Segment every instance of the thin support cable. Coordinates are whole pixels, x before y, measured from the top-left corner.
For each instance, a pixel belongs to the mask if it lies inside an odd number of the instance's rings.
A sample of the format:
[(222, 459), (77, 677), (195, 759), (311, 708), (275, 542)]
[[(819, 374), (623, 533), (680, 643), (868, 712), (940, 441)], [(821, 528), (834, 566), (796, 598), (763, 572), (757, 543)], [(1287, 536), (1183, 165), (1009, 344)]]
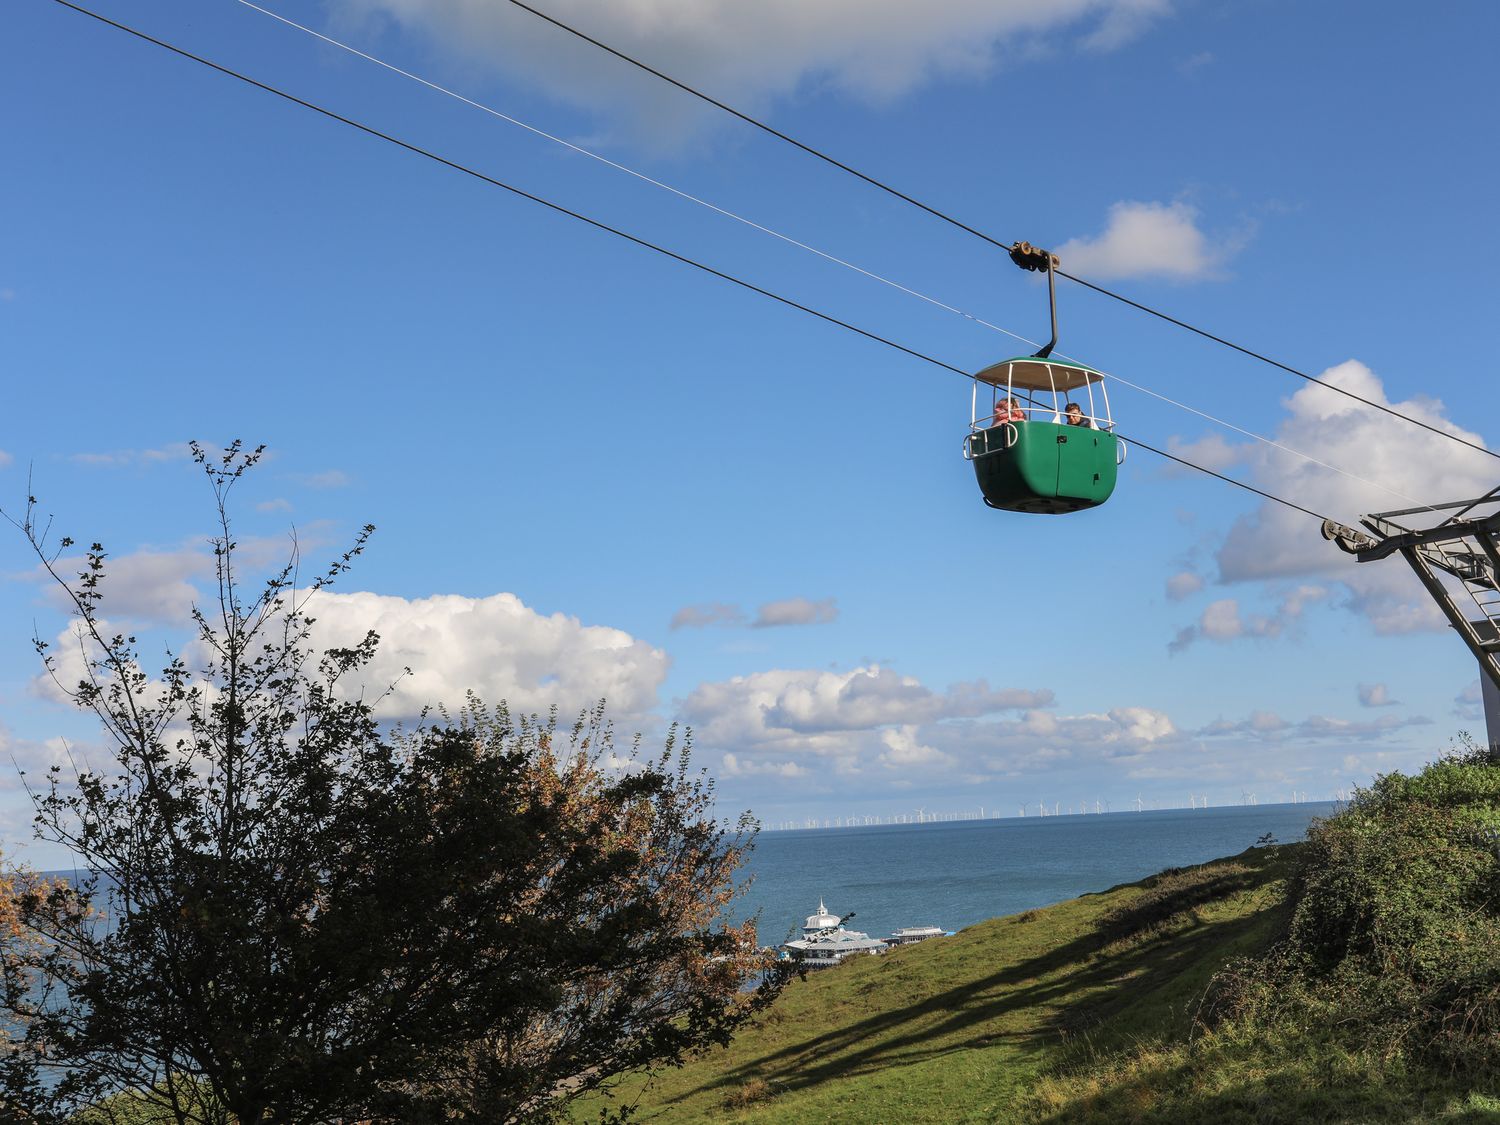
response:
[(1248, 430), (1189, 405), (1132, 382), (1117, 374), (1101, 372), (1117, 383), (1130, 388), (1284, 452), (1355, 481), (1397, 497), (1419, 507), (1436, 512), (1435, 508), (1400, 491), (1321, 460), (1278, 441)]
[[(266, 17), (271, 18), (288, 27), (292, 27), (307, 34), (323, 42), (347, 52), (377, 66), (409, 80), (426, 87), (431, 90), (445, 96), (477, 110), (490, 115), (528, 132), (559, 145), (582, 156), (585, 156), (592, 160), (597, 160), (607, 166), (641, 181), (676, 196), (687, 201), (705, 208), (728, 219), (732, 219), (747, 226), (780, 241), (814, 255), (828, 262), (844, 268), (881, 284), (905, 294), (909, 296), (927, 303), (952, 314), (956, 315), (981, 326), (999, 333), (1003, 333), (1013, 339), (1034, 348), (1038, 347), (1037, 342), (1027, 338), (998, 324), (993, 324), (992, 322), (959, 308), (930, 295), (909, 287), (891, 279), (885, 278), (872, 270), (868, 270), (863, 267), (827, 252), (787, 235), (780, 232), (754, 220), (737, 213), (705, 199), (667, 183), (656, 178), (651, 175), (647, 175), (643, 172), (608, 157), (574, 142), (556, 135), (529, 123), (495, 108), (476, 102), (472, 99), (453, 90), (425, 78), (410, 71), (400, 68), (393, 63), (386, 62), (385, 58), (380, 58), (341, 40), (317, 30), (304, 24), (300, 24), (295, 20), (291, 20), (280, 13), (260, 6), (250, 0), (235, 0), (242, 5), (260, 13)], [(1309, 462), (1350, 478), (1350, 480), (1356, 480), (1387, 493), (1393, 496), (1397, 496), (1410, 504), (1422, 505), (1420, 507), (1430, 507), (1430, 505), (1425, 505), (1414, 496), (1410, 496), (1405, 493), (1364, 477), (1354, 472), (1350, 472), (1337, 466), (1309, 455), (1277, 441), (1272, 440), (1261, 435), (1241, 428), (1231, 423), (1200, 410), (1169, 398), (1165, 395), (1160, 395), (1152, 390), (1147, 389), (1139, 384), (1132, 383), (1119, 375), (1112, 375), (1113, 378), (1124, 386), (1131, 387), (1131, 389), (1138, 390), (1145, 395), (1150, 395), (1154, 398), (1178, 408), (1184, 410), (1217, 424), (1233, 431), (1243, 434), (1247, 437), (1266, 444), (1287, 453), (1292, 453), (1293, 456), (1297, 456)], [(1113, 294), (1108, 290), (1104, 290), (1091, 282), (1087, 282), (1059, 270), (1063, 277), (1080, 283), (1109, 296), (1115, 297), (1119, 294)], [(1157, 314), (1151, 309), (1145, 309), (1145, 305), (1139, 307), (1155, 315), (1162, 315), (1166, 318), (1166, 314)], [(1285, 368), (1292, 372), (1301, 376), (1302, 372), (1297, 372), (1291, 368)], [(1269, 363), (1275, 363), (1274, 360), (1265, 360)], [(1257, 356), (1257, 360), (1266, 358)], [(1318, 383), (1323, 383), (1319, 380), (1312, 380)], [(1322, 386), (1331, 386), (1331, 384), (1322, 384)], [(543, 16), (547, 21), (551, 18)], [(1338, 391), (1337, 386), (1331, 388)], [(1184, 323), (1184, 327), (1191, 327)], [(1173, 319), (1167, 316), (1168, 321)], [(524, 5), (516, 5), (522, 7), (527, 7)], [(1123, 297), (1120, 300), (1128, 300)], [(1230, 345), (1230, 347), (1236, 347), (1236, 345)], [(1419, 423), (1419, 425), (1425, 425), (1425, 423)], [(607, 47), (602, 49), (613, 49)], [(525, 10), (535, 10), (529, 8)], [(1198, 332), (1195, 328), (1193, 332)], [(1109, 374), (1109, 372), (1104, 372), (1104, 374)], [(1364, 402), (1365, 398), (1360, 400)]]
[(1128, 435), (1120, 434), (1116, 430), (1117, 436), (1135, 446), (1182, 465), (1193, 469), (1307, 515), (1322, 522), (1326, 522), (1327, 518), (1310, 509), (1234, 478), (1230, 477), (1186, 459), (1156, 448)]
[[(965, 378), (973, 379), (968, 371), (796, 301), (499, 180), (491, 176), (191, 52), (67, 0), (53, 0), (61, 6), (296, 105), (530, 201), (750, 291)], [(1129, 437), (1138, 447), (1320, 520), (1326, 519), (1310, 509)]]
[[(1009, 253), (1013, 246), (905, 193), (762, 121), (520, 0), (508, 0), (515, 6), (635, 67), (796, 148), (932, 216)], [(1366, 398), (1115, 292), (1059, 269), (1058, 275), (1153, 316), (1276, 368), (1498, 459), (1500, 453), (1429, 424), (1393, 408)]]
[(814, 157), (892, 196), (999, 248), (1009, 251), (1011, 246), (877, 179), (670, 75), (520, 0), (508, 0), (515, 6), (617, 58)]
[(53, 0), (58, 4), (194, 62), (386, 142), (642, 247), (911, 356), (921, 359), (967, 378), (969, 372), (850, 323), (676, 252), (515, 186), (434, 152), (229, 68), (67, 0)]
[(240, 4), (279, 22), (512, 125), (708, 210), (946, 311), (1024, 342), (1023, 338), (1003, 327), (989, 322), (936, 298), (802, 241), (596, 152), (466, 96), (247, 0), (235, 0)]
[(1059, 270), (1058, 275), (1115, 300), (1304, 380), (1318, 385), (1343, 396), (1494, 458), (1500, 459), (1500, 453), (1423, 421), (1387, 405), (1372, 400), (1198, 327), (1081, 278)]
[[(1006, 335), (1028, 346), (1037, 347), (1037, 342), (934, 297), (886, 277), (704, 199), (478, 101), (261, 6), (249, 0), (235, 0), (239, 4), (316, 39), (551, 142), (730, 219), (981, 326)], [(1102, 372), (1123, 385), (1304, 460), (1419, 506), (1422, 502), (1403, 493), (1320, 460), (1284, 444), (1248, 430), (1111, 373)]]

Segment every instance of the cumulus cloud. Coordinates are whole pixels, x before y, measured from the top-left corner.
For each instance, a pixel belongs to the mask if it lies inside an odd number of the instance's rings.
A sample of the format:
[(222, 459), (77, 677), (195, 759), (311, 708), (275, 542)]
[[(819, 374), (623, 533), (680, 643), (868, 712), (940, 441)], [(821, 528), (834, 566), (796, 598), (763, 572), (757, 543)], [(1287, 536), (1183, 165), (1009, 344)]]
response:
[(792, 779), (806, 777), (810, 771), (805, 767), (791, 761), (768, 762), (743, 761), (733, 753), (724, 753), (722, 760), (724, 773), (731, 777), (741, 777), (763, 775)]
[(293, 506), (286, 498), (274, 498), (256, 503), (255, 508), (258, 512), (267, 513), (291, 511)]
[[(213, 556), (200, 549), (183, 548), (174, 550), (144, 550), (107, 558), (104, 575), (98, 587), (111, 620), (132, 625), (153, 624), (186, 624), (199, 594), (197, 583), (211, 576), (214, 568)], [(63, 592), (39, 568), (32, 574), (41, 583), (46, 597), (56, 608), (69, 612), (71, 603)], [(80, 556), (58, 559), (57, 568), (64, 576), (79, 572), (85, 564)]]
[(934, 691), (915, 679), (876, 665), (845, 672), (802, 670), (773, 670), (699, 686), (683, 704), (683, 716), (695, 725), (707, 742), (773, 744), (783, 741), (814, 751), (820, 744), (843, 745), (828, 737), (838, 732), (869, 731), (884, 726), (913, 725), (960, 717), (972, 717), (1008, 710), (1045, 706), (1052, 701), (1052, 692), (991, 688), (983, 680), (954, 685), (944, 692)]
[[(1482, 436), (1451, 422), (1441, 401), (1417, 397), (1398, 402), (1389, 398), (1379, 378), (1364, 365), (1352, 359), (1322, 372), (1322, 380), (1414, 417), (1440, 431), (1432, 434), (1315, 383), (1302, 388), (1285, 401), (1287, 414), (1275, 433), (1276, 440), (1362, 478), (1338, 473), (1268, 446), (1256, 444), (1247, 459), (1250, 483), (1355, 527), (1361, 514), (1478, 496), (1495, 486), (1494, 459), (1441, 436), (1446, 433), (1483, 445)], [(1227, 582), (1313, 576), (1334, 577), (1349, 589), (1348, 606), (1370, 619), (1378, 633), (1397, 633), (1445, 627), (1445, 619), (1399, 557), (1362, 565), (1322, 539), (1306, 515), (1266, 501), (1235, 522), (1216, 555), (1221, 578)]]
[(904, 726), (899, 728), (883, 730), (880, 734), (880, 740), (885, 749), (879, 756), (880, 764), (890, 768), (901, 768), (926, 765), (946, 765), (952, 761), (950, 756), (921, 741), (915, 726)]
[(1399, 702), (1391, 697), (1387, 685), (1383, 683), (1367, 684), (1361, 683), (1357, 685), (1357, 697), (1362, 706), (1370, 708), (1376, 708), (1395, 705)]
[(59, 767), (70, 778), (75, 764), (82, 768), (88, 764), (83, 761), (75, 762), (66, 740), (54, 737), (42, 740), (27, 739), (16, 736), (9, 728), (0, 723), (0, 792), (18, 790), (26, 783), (32, 786), (45, 785), (45, 776), (52, 767)]
[(1191, 280), (1214, 276), (1239, 247), (1236, 239), (1212, 239), (1200, 229), (1198, 209), (1182, 202), (1171, 203), (1122, 201), (1111, 206), (1105, 231), (1094, 237), (1073, 239), (1055, 249), (1067, 271), (1100, 280), (1146, 277), (1160, 277), (1175, 280)]
[[(988, 72), (1005, 51), (1056, 42), (1094, 51), (1110, 51), (1130, 41), (1170, 10), (1168, 0), (944, 0), (915, 6), (906, 0), (725, 0), (548, 0), (548, 14), (721, 99), (752, 109), (803, 89), (823, 87), (866, 100), (889, 101), (939, 76), (971, 77)], [(335, 0), (332, 9), (337, 24), (374, 33), (386, 22), (425, 36), (443, 51), (498, 70), (561, 101), (609, 116), (657, 142), (680, 140), (712, 118), (704, 105), (511, 5), (483, 0)]]
[(1202, 590), (1205, 585), (1204, 579), (1194, 571), (1183, 571), (1169, 577), (1166, 584), (1166, 592), (1169, 599), (1173, 601), (1181, 601)]
[(1101, 714), (1056, 715), (1045, 709), (1054, 701), (1050, 690), (994, 689), (981, 681), (936, 691), (915, 679), (881, 667), (865, 667), (846, 672), (776, 670), (699, 686), (682, 705), (680, 717), (693, 725), (700, 747), (734, 756), (736, 774), (772, 777), (788, 762), (806, 766), (815, 782), (827, 786), (831, 777), (843, 778), (845, 789), (866, 773), (880, 784), (963, 784), (1048, 770), (1061, 761), (1084, 765), (1102, 762), (1129, 763), (1182, 739), (1172, 717), (1151, 707), (1125, 706)]
[(835, 599), (829, 598), (816, 601), (800, 597), (766, 603), (759, 607), (752, 626), (756, 628), (832, 623), (837, 620), (838, 614)]
[(1272, 638), (1280, 636), (1301, 617), (1309, 604), (1326, 598), (1328, 593), (1324, 586), (1301, 585), (1283, 592), (1276, 607), (1268, 614), (1242, 612), (1239, 600), (1235, 598), (1217, 599), (1203, 610), (1197, 623), (1181, 628), (1167, 648), (1174, 654), (1185, 650), (1199, 640), (1227, 643), (1242, 638)]
[(673, 615), (670, 624), (672, 631), (684, 628), (701, 628), (713, 626), (731, 626), (743, 624), (746, 619), (743, 611), (737, 605), (715, 602), (687, 606), (680, 609)]
[[(1248, 446), (1230, 443), (1219, 433), (1211, 433), (1199, 439), (1189, 441), (1175, 435), (1168, 439), (1167, 450), (1176, 456), (1211, 470), (1222, 472), (1243, 462), (1248, 456)], [(1190, 474), (1196, 470), (1170, 463), (1163, 470), (1172, 474)]]
[[(444, 595), (412, 599), (365, 592), (345, 593), (323, 590), (306, 602), (306, 613), (314, 620), (311, 643), (315, 650), (356, 645), (371, 631), (381, 638), (374, 660), (346, 688), (378, 703), (377, 714), (386, 719), (411, 719), (431, 706), (461, 707), (469, 690), (491, 703), (507, 700), (513, 711), (545, 713), (555, 705), (566, 719), (605, 698), (612, 717), (628, 728), (655, 725), (659, 691), (671, 663), (666, 653), (616, 628), (584, 624), (568, 614), (539, 614), (510, 592), (483, 597)], [(155, 583), (142, 580), (122, 597), (118, 585), (108, 591), (110, 609), (127, 608), (156, 620), (180, 626), (194, 590), (173, 567), (198, 565), (200, 556), (173, 556), (168, 564), (146, 572)], [(63, 629), (52, 648), (59, 683), (70, 688), (87, 674), (91, 647), (79, 639), (75, 625)], [(201, 667), (207, 657), (190, 637), (178, 638), (190, 667)], [(40, 695), (62, 702), (66, 695), (46, 674), (33, 683)], [(100, 622), (105, 636), (118, 630), (114, 618)], [(119, 569), (106, 581), (118, 581)], [(150, 555), (132, 558), (149, 563)]]
[(1123, 707), (1111, 711), (1108, 717), (1119, 729), (1117, 734), (1106, 736), (1106, 740), (1126, 740), (1144, 743), (1153, 743), (1177, 734), (1175, 725), (1165, 713), (1145, 707)]
[(377, 656), (363, 677), (368, 693), (376, 694), (395, 684), (379, 713), (389, 717), (409, 717), (436, 703), (459, 706), (470, 689), (491, 703), (505, 699), (515, 711), (544, 713), (555, 704), (565, 717), (606, 698), (613, 716), (626, 725), (641, 723), (654, 710), (670, 661), (666, 653), (616, 628), (588, 625), (564, 614), (541, 615), (508, 592), (481, 598), (445, 595), (411, 599), (365, 592), (341, 593), (323, 591), (310, 602), (309, 611), (316, 619), (314, 639), (320, 647), (355, 644), (370, 630), (382, 638)]

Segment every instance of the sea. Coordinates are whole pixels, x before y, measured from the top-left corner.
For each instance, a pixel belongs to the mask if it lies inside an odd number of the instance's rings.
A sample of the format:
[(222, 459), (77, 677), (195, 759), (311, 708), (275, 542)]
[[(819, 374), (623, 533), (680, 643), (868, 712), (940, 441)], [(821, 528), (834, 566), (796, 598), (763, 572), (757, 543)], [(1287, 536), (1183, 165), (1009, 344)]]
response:
[(821, 902), (834, 915), (854, 914), (847, 927), (885, 938), (897, 927), (934, 925), (953, 932), (987, 919), (1044, 906), (1138, 880), (1169, 867), (1181, 867), (1238, 854), (1269, 834), (1278, 844), (1302, 840), (1312, 819), (1331, 815), (1338, 808), (1333, 801), (1235, 806), (760, 832), (743, 872), (746, 882), (735, 912), (741, 917), (757, 915), (760, 943), (774, 945), (793, 937)]

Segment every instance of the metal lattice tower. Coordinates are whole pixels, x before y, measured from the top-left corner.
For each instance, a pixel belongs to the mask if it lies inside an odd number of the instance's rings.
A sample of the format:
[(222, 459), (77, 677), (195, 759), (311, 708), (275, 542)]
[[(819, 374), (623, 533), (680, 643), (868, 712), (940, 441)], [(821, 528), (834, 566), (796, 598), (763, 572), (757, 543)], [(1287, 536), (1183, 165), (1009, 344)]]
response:
[[(1479, 662), (1490, 744), (1500, 744), (1500, 488), (1477, 499), (1369, 515), (1360, 519), (1368, 534), (1328, 520), (1323, 523), (1322, 534), (1364, 564), (1400, 553)], [(1457, 580), (1445, 582), (1442, 575)]]

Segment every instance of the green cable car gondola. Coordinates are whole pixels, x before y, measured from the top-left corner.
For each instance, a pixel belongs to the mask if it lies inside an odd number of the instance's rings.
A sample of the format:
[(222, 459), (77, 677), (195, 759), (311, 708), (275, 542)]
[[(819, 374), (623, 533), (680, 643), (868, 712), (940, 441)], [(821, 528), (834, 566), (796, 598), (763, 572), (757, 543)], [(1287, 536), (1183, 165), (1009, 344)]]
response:
[[(1003, 360), (974, 375), (970, 430), (964, 441), (964, 456), (972, 462), (987, 505), (1009, 511), (1054, 514), (1073, 512), (1103, 504), (1112, 494), (1125, 447), (1112, 432), (1113, 424), (1102, 374), (1077, 364), (1033, 356)], [(983, 413), (980, 385), (989, 386), (989, 413)]]
[[(1098, 506), (1111, 496), (1126, 446), (1115, 434), (1103, 373), (1079, 364), (1050, 358), (1058, 337), (1054, 272), (1060, 263), (1056, 255), (1020, 241), (1009, 250), (1012, 260), (1023, 269), (1047, 273), (1052, 338), (1034, 355), (1002, 360), (974, 374), (970, 429), (962, 445), (965, 458), (972, 462), (986, 504), (996, 509), (1058, 515)], [(980, 384), (989, 386), (989, 414), (981, 414)]]

